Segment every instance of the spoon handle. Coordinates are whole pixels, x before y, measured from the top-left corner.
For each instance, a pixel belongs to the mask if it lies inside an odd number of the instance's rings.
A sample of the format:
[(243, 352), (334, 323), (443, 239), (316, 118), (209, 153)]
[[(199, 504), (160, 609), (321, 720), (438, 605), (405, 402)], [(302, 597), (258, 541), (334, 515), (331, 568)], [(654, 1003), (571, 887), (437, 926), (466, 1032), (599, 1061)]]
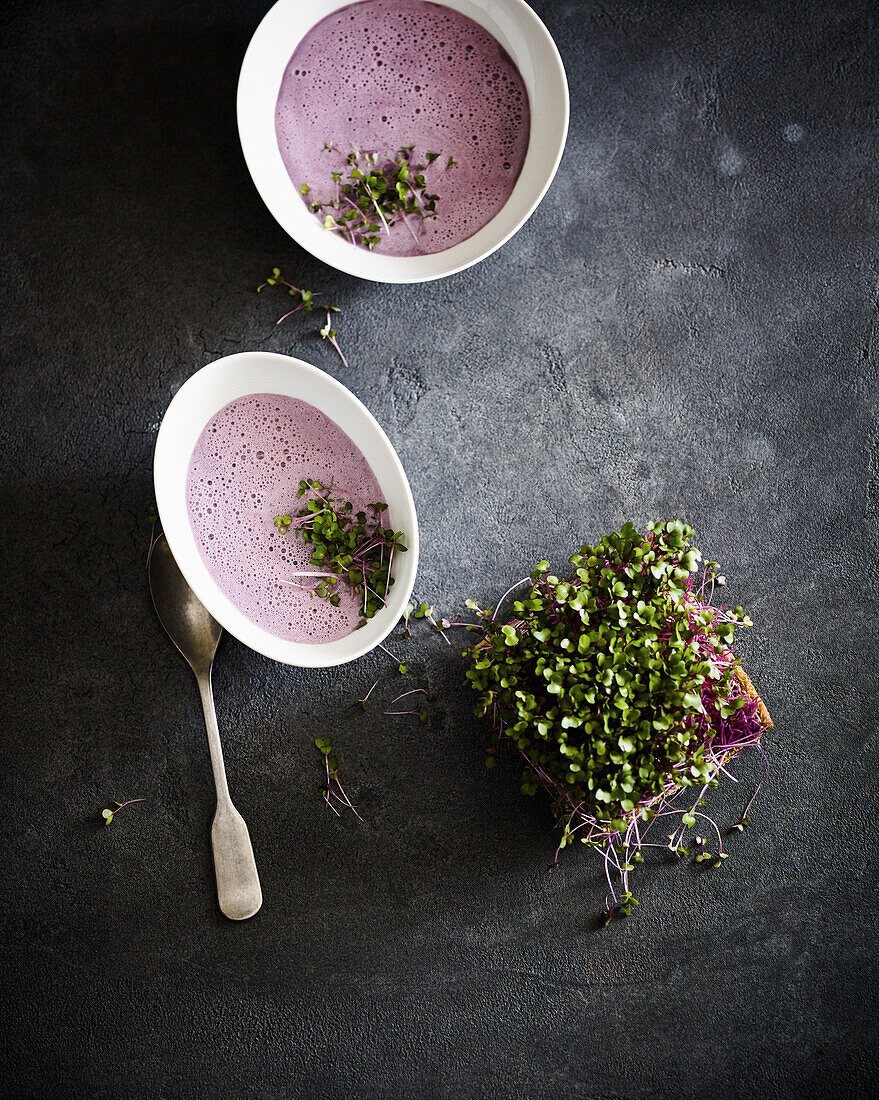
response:
[(262, 905), (262, 894), (247, 824), (231, 803), (218, 804), (212, 827), (212, 843), (219, 907), (226, 917), (233, 920), (244, 920), (254, 915)]
[(212, 826), (212, 845), (219, 906), (224, 915), (233, 920), (242, 920), (253, 916), (262, 905), (262, 894), (247, 825), (232, 803), (229, 793), (211, 686), (210, 672), (198, 676), (217, 795), (217, 807)]

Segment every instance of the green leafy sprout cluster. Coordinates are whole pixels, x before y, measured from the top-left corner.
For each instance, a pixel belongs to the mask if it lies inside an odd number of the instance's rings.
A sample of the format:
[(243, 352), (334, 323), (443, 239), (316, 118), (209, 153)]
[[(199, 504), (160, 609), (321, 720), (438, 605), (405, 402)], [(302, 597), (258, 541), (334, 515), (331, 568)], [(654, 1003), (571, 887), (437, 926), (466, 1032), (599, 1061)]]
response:
[[(693, 583), (702, 555), (690, 546), (693, 530), (679, 521), (652, 523), (643, 536), (629, 523), (594, 546), (585, 545), (570, 559), (574, 572), (569, 580), (553, 575), (547, 562), (540, 562), (531, 575), (528, 593), (513, 603), (513, 621), (498, 625), (493, 614), (467, 601), (483, 622), (485, 634), (471, 651), (467, 679), (478, 694), (477, 715), (490, 717), (496, 736), (487, 760), (491, 767), (502, 742), (515, 745), (528, 763), (522, 778), (523, 793), (550, 792), (562, 832), (559, 850), (578, 839), (603, 851), (610, 892), (606, 915), (628, 914), (637, 902), (628, 887), (628, 875), (646, 847), (663, 847), (681, 855), (684, 830), (709, 817), (697, 809), (679, 809), (673, 802), (685, 788), (700, 786), (696, 807), (732, 755), (759, 743), (763, 727), (757, 701), (748, 695), (731, 648), (736, 627), (752, 625), (740, 607), (728, 612), (708, 605), (718, 578), (716, 562), (704, 563), (699, 589)], [(675, 818), (675, 829), (661, 846), (644, 839), (660, 818)], [(725, 858), (719, 829), (711, 822), (719, 846), (716, 858), (699, 845), (697, 860)], [(621, 875), (619, 894), (611, 878), (613, 870)]]
[[(395, 154), (353, 150), (346, 158), (347, 174), (335, 170), (330, 174), (336, 191), (331, 201), (310, 200), (310, 209), (317, 215), (321, 215), (324, 228), (341, 234), (353, 243), (372, 249), (380, 242), (382, 233), (388, 234), (399, 221), (405, 224), (418, 245), (418, 236), (412, 224), (420, 225), (437, 216), (436, 205), (440, 196), (429, 192), (425, 173), (440, 159), (440, 153), (426, 152), (426, 164), (413, 163), (414, 145), (399, 149)], [(309, 184), (303, 183), (299, 191), (305, 197), (312, 192)], [(445, 163), (446, 170), (457, 166), (450, 156)]]
[(348, 585), (360, 598), (360, 617), (356, 628), (361, 627), (385, 606), (386, 596), (394, 582), (392, 571), (394, 555), (407, 551), (402, 532), (394, 531), (384, 522), (388, 504), (381, 502), (367, 505), (366, 509), (355, 512), (352, 502), (343, 498), (316, 479), (303, 479), (299, 484), (296, 498), (310, 497), (296, 513), (274, 516), (274, 525), (282, 535), (291, 532), (311, 547), (310, 561), (316, 570), (296, 573), (295, 577), (318, 578), (308, 590), (337, 607), (340, 603), (339, 584)]

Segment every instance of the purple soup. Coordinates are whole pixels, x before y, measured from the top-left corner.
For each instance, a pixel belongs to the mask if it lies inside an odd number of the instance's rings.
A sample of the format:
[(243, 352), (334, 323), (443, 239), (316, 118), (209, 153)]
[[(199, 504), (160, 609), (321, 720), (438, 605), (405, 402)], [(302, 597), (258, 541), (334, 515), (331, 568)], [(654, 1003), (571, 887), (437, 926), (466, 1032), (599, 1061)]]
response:
[(334, 486), (359, 510), (382, 499), (380, 486), (368, 462), (350, 438), (322, 412), (306, 402), (277, 394), (253, 394), (231, 401), (208, 422), (193, 451), (187, 475), (186, 493), (190, 524), (205, 565), (221, 591), (248, 619), (272, 634), (291, 642), (316, 644), (338, 640), (354, 631), (359, 617), (359, 600), (349, 588), (339, 586), (339, 607), (310, 594), (314, 579), (294, 576), (298, 572), (313, 570), (308, 546), (290, 533), (283, 535), (274, 527), (274, 517), (300, 507), (296, 496), (300, 480), (312, 478)]
[[(413, 145), (412, 162), (425, 163), (428, 151), (440, 154), (424, 173), (428, 190), (439, 196), (435, 219), (415, 222), (413, 229), (399, 220), (373, 249), (382, 254), (407, 256), (440, 252), (464, 241), (488, 223), (507, 202), (522, 168), (529, 142), (530, 116), (527, 90), (513, 61), (488, 31), (461, 13), (426, 0), (365, 0), (345, 7), (322, 20), (303, 38), (286, 67), (276, 106), (276, 133), (282, 158), (296, 190), (309, 186), (303, 202), (332, 203), (337, 195), (331, 173), (347, 174), (346, 157), (353, 151), (393, 156), (400, 149)], [(458, 165), (446, 167), (450, 156)]]

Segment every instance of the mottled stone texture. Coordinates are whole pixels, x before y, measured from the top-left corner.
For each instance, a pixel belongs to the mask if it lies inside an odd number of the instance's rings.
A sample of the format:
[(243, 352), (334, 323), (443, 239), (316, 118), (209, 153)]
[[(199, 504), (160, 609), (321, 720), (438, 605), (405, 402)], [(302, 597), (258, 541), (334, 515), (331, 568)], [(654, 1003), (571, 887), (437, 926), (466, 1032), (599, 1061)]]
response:
[[(875, 1084), (873, 850), (875, 828), (877, 457), (877, 40), (871, 3), (538, 2), (569, 68), (572, 130), (559, 177), (533, 220), (494, 257), (463, 275), (422, 287), (379, 287), (333, 273), (293, 246), (259, 202), (239, 152), (233, 106), (238, 65), (265, 3), (77, 3), (7, 4), (2, 19), (3, 191), (2, 451), (4, 950), (8, 957), (2, 1072), (7, 1096), (619, 1098), (862, 1096)], [(250, 824), (266, 898), (250, 924), (228, 924), (216, 910), (208, 838), (214, 796), (193, 678), (152, 617), (145, 576), (153, 440), (165, 406), (180, 383), (211, 358), (249, 347), (298, 353), (345, 380), (385, 425), (407, 467), (420, 512), (424, 550), (418, 593), (449, 613), (471, 594), (489, 603), (544, 554), (560, 564), (576, 545), (626, 521), (679, 516), (696, 525), (699, 547), (725, 564), (729, 601), (745, 605), (756, 622), (741, 651), (777, 722), (766, 743), (773, 771), (725, 867), (715, 872), (659, 862), (638, 873), (641, 910), (601, 934), (592, 925), (604, 895), (602, 866), (587, 850), (570, 851), (549, 874), (555, 834), (545, 803), (520, 797), (516, 761), (483, 769), (484, 731), (471, 715), (459, 647), (427, 634), (395, 646), (411, 660), (404, 680), (382, 655), (319, 674), (276, 666), (226, 639), (214, 679), (234, 798)], [(307, 317), (274, 327), (284, 302), (252, 291), (273, 263), (345, 307), (338, 328), (352, 367), (346, 372)], [(331, 735), (364, 825), (321, 808), (314, 736)], [(382, 715), (382, 701), (419, 684), (437, 693), (429, 726)], [(733, 822), (763, 771), (757, 757), (711, 798), (721, 821)], [(95, 824), (111, 798), (145, 796), (106, 829)], [(354, 702), (377, 676), (376, 705), (363, 714)]]

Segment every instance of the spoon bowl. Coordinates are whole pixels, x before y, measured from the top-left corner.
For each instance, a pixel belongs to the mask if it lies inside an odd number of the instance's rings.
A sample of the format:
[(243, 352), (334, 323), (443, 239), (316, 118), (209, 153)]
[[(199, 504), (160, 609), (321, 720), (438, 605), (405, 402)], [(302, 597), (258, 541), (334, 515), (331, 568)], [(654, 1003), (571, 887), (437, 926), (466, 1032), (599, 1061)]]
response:
[(150, 555), (149, 577), (152, 599), (159, 619), (169, 636), (196, 674), (210, 670), (223, 630), (222, 626), (213, 618), (197, 597), (181, 573), (164, 536), (159, 536)]

